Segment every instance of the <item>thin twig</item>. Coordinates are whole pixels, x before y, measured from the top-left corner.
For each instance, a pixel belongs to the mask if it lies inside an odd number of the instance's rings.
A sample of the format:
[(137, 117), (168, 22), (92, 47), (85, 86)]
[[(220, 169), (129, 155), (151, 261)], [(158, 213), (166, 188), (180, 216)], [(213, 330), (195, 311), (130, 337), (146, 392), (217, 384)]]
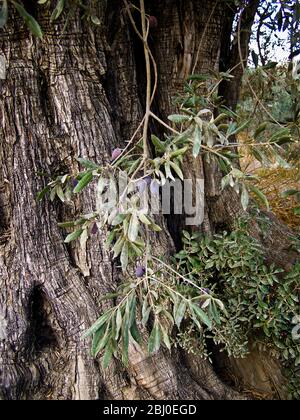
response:
[(181, 133), (174, 129), (170, 126), (167, 124), (152, 112), (150, 110), (150, 115), (156, 120), (163, 126), (172, 132), (177, 135), (180, 135)]
[[(146, 45), (148, 52), (152, 62), (154, 73), (154, 85), (150, 103), (151, 105), (153, 101), (155, 94), (157, 90), (158, 80), (158, 73), (157, 64), (151, 51), (147, 42)], [(144, 42), (144, 38), (143, 36), (138, 29), (135, 22), (131, 12), (130, 7), (127, 1), (128, 0), (124, 0), (125, 5), (127, 13), (134, 30), (143, 43)], [(149, 28), (149, 22), (145, 13), (145, 17), (148, 22), (147, 34), (147, 38), (148, 40)], [(135, 10), (136, 9), (141, 13), (140, 9), (134, 6)]]
[[(149, 27), (149, 21), (147, 26), (147, 24), (144, 0), (140, 0), (142, 30), (144, 49), (144, 53), (146, 65), (146, 104), (144, 124), (143, 133), (143, 145), (144, 159), (147, 159), (149, 155), (148, 144), (148, 133), (150, 112), (151, 102), (151, 65), (149, 51), (147, 43)], [(146, 166), (145, 171), (146, 173)]]
[(154, 256), (152, 256), (153, 259), (160, 263), (166, 268), (170, 271), (177, 275), (178, 276), (183, 280), (191, 285), (196, 288), (200, 290), (203, 294), (207, 295), (207, 293), (205, 289), (200, 287), (190, 280), (185, 277), (175, 270), (170, 266), (168, 265), (158, 258), (157, 258)]

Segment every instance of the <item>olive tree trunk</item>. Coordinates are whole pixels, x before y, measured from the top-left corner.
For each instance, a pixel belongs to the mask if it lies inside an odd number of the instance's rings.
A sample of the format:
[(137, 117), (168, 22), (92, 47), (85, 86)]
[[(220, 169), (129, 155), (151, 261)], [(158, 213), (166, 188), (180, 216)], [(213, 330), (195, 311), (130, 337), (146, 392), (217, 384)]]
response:
[[(108, 161), (114, 147), (124, 147), (143, 117), (145, 76), (142, 47), (130, 25), (121, 0), (110, 0), (106, 8), (99, 6), (99, 14), (105, 23), (100, 27), (92, 27), (76, 12), (63, 32), (64, 21), (50, 25), (49, 19), (52, 2), (38, 9), (37, 17), (45, 33), (43, 41), (32, 37), (18, 16), (12, 16), (5, 31), (0, 32), (0, 51), (7, 59), (7, 80), (0, 80), (0, 163), (0, 394), (2, 399), (213, 399), (245, 398), (221, 381), (209, 363), (180, 351), (169, 353), (163, 351), (151, 358), (143, 348), (131, 348), (128, 369), (115, 360), (109, 370), (103, 371), (99, 362), (90, 356), (90, 340), (81, 340), (81, 335), (97, 318), (104, 307), (100, 300), (101, 296), (114, 290), (120, 281), (120, 274), (110, 254), (103, 247), (105, 232), (100, 232), (88, 244), (85, 253), (77, 245), (65, 246), (63, 234), (57, 223), (93, 210), (95, 205), (92, 190), (87, 190), (74, 204), (65, 206), (48, 198), (38, 204), (36, 194), (46, 185), (42, 174), (75, 173), (78, 169), (77, 157), (86, 157), (101, 164)], [(150, 42), (159, 70), (159, 88), (154, 105), (154, 111), (164, 119), (173, 109), (171, 99), (195, 64), (198, 72), (219, 68), (225, 33), (232, 22), (232, 12), (224, 2), (184, 0), (161, 0), (147, 3), (148, 12), (158, 17), (158, 27), (151, 29)], [(186, 176), (204, 176), (206, 181), (206, 214), (203, 230), (211, 234), (221, 225), (232, 226), (234, 220), (242, 213), (237, 197), (231, 189), (222, 194), (219, 189), (217, 168), (205, 167), (200, 159), (186, 162)], [(181, 222), (177, 221), (164, 234), (155, 239), (160, 250), (169, 256), (178, 240), (177, 230)], [(274, 229), (263, 246), (274, 251), (273, 262), (281, 261), (286, 244), (275, 236), (283, 227), (274, 222)], [(272, 378), (263, 376), (259, 366), (258, 383), (281, 381), (275, 372)], [(243, 367), (237, 366), (242, 381), (248, 381), (243, 375)], [(290, 254), (286, 253), (285, 264), (291, 263)], [(259, 239), (259, 232), (254, 223), (253, 232)], [(162, 129), (152, 126), (154, 132)]]

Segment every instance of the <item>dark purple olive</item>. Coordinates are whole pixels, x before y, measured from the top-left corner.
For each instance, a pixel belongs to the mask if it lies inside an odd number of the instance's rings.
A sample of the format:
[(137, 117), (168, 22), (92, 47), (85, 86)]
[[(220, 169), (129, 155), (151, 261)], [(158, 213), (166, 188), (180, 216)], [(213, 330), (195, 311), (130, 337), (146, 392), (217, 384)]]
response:
[(78, 180), (74, 178), (72, 180), (72, 184), (73, 188), (77, 188), (76, 187), (78, 184)]
[(158, 25), (158, 21), (156, 17), (154, 16), (149, 16), (149, 27), (152, 28), (156, 28)]
[(95, 222), (91, 230), (91, 232), (93, 235), (97, 234), (98, 230), (97, 224)]
[(123, 150), (123, 149), (117, 148), (113, 150), (111, 158), (113, 162), (115, 160), (122, 154)]
[(147, 176), (137, 182), (137, 184), (136, 184), (140, 194), (141, 194), (145, 191), (147, 187), (151, 185), (152, 179), (150, 176)]
[(136, 276), (137, 278), (141, 278), (145, 275), (146, 271), (145, 267), (140, 265), (139, 264), (136, 268)]

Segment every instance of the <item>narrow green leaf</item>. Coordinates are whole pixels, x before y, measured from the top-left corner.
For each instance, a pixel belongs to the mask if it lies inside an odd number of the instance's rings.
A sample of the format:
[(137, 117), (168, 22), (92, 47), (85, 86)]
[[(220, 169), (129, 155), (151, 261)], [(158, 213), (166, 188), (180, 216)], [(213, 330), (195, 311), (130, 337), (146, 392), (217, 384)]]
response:
[(249, 194), (247, 189), (245, 185), (243, 183), (242, 189), (241, 200), (242, 206), (245, 212), (247, 210), (249, 203)]
[(113, 257), (114, 259), (118, 257), (120, 254), (122, 250), (125, 240), (124, 236), (120, 236), (113, 248), (114, 255)]
[(50, 195), (50, 199), (52, 203), (55, 199), (56, 195), (56, 191), (57, 191), (56, 187), (53, 187), (51, 190)]
[(159, 325), (155, 322), (151, 333), (149, 338), (148, 347), (148, 351), (150, 355), (154, 354), (155, 353), (159, 350), (161, 341), (161, 335)]
[(229, 135), (232, 136), (236, 135), (245, 130), (249, 125), (251, 121), (250, 119), (248, 120), (241, 125), (239, 126), (231, 132), (230, 133)]
[(196, 315), (201, 321), (202, 322), (209, 328), (213, 327), (212, 326), (212, 322), (211, 321), (203, 310), (198, 306), (192, 303), (191, 302), (190, 306), (193, 310)]
[(190, 305), (189, 305), (191, 316), (194, 323), (200, 331), (203, 329), (194, 311), (192, 306)]
[(104, 335), (106, 330), (106, 326), (105, 325), (101, 325), (103, 326), (101, 327), (94, 333), (92, 342), (91, 351), (92, 357), (96, 357), (99, 352), (99, 346)]
[[(104, 334), (95, 344), (93, 339), (92, 350), (92, 356), (95, 357), (97, 356), (100, 351), (104, 349), (108, 342), (110, 338), (111, 334), (110, 334), (111, 332), (110, 323), (108, 323), (105, 329), (105, 333)], [(95, 339), (95, 336), (94, 337)]]
[(155, 231), (156, 232), (161, 232), (162, 230), (162, 228), (158, 225), (154, 223), (153, 222), (150, 226), (151, 230)]
[(117, 311), (116, 318), (116, 332), (115, 339), (118, 340), (119, 336), (122, 326), (123, 319), (122, 318), (122, 312), (120, 306)]
[(165, 151), (165, 145), (159, 138), (154, 135), (151, 135), (151, 140), (154, 146), (156, 151), (164, 153)]
[(55, 9), (54, 9), (50, 19), (51, 23), (52, 22), (57, 19), (58, 19), (61, 14), (63, 11), (65, 4), (65, 0), (58, 0), (57, 4), (56, 5)]
[(81, 165), (87, 169), (96, 170), (100, 169), (101, 167), (95, 163), (87, 159), (83, 158), (77, 158), (77, 160)]
[(125, 313), (125, 319), (123, 323), (122, 334), (122, 360), (124, 365), (127, 366), (128, 366), (128, 360), (129, 340), (129, 324), (128, 315), (127, 317)]
[(36, 37), (40, 38), (44, 37), (40, 26), (36, 20), (28, 13), (22, 5), (14, 1), (12, 1), (13, 4), (16, 9), (20, 15), (24, 20), (29, 29)]
[(185, 115), (173, 114), (175, 115), (172, 115), (168, 116), (168, 119), (172, 122), (180, 124), (185, 122), (189, 120), (190, 118), (189, 116)]
[(268, 210), (270, 209), (268, 200), (264, 193), (255, 186), (251, 184), (249, 186), (250, 189), (257, 197), (263, 204)]
[(224, 304), (221, 300), (217, 299), (214, 300), (215, 302), (220, 308), (225, 314), (226, 312), (226, 310)]
[(139, 222), (138, 218), (136, 214), (133, 214), (130, 219), (130, 221), (128, 231), (128, 237), (131, 242), (135, 242), (137, 240), (139, 231)]
[(113, 349), (111, 344), (107, 344), (109, 345), (107, 346), (102, 360), (102, 365), (103, 369), (107, 369), (109, 366), (112, 359), (113, 353)]
[(46, 186), (42, 191), (38, 192), (37, 196), (37, 200), (40, 201), (41, 201), (50, 190), (50, 187), (48, 186)]
[(141, 336), (137, 326), (136, 320), (135, 319), (131, 327), (130, 328), (130, 332), (133, 339), (138, 343), (142, 342), (141, 341)]
[(215, 261), (213, 260), (214, 261), (210, 260), (212, 261), (208, 261), (205, 266), (206, 271), (207, 270), (215, 266)]
[(265, 131), (268, 125), (268, 123), (266, 122), (264, 122), (258, 126), (254, 134), (254, 138), (256, 139), (263, 131)]
[(165, 167), (166, 177), (167, 179), (171, 179), (171, 180), (175, 181), (175, 179), (171, 171), (170, 166), (170, 161), (167, 161), (164, 166)]
[(210, 306), (210, 310), (212, 317), (219, 326), (221, 323), (219, 312), (217, 307), (214, 301), (212, 301)]
[(228, 170), (228, 165), (227, 160), (224, 159), (220, 157), (217, 157), (218, 163), (222, 172), (224, 173), (222, 174), (228, 174), (229, 168)]
[(175, 172), (182, 181), (184, 178), (182, 171), (179, 166), (172, 161), (169, 161), (170, 165)]
[(123, 273), (125, 273), (128, 265), (129, 257), (129, 253), (128, 242), (125, 242), (122, 249), (121, 254), (121, 255), (120, 259)]
[(93, 175), (91, 171), (90, 171), (86, 173), (85, 174), (81, 179), (77, 185), (74, 190), (75, 195), (76, 194), (80, 192), (92, 181), (93, 177)]
[(202, 139), (202, 134), (199, 126), (198, 125), (195, 127), (194, 136), (193, 155), (195, 159), (199, 154), (201, 149)]
[(282, 138), (290, 137), (290, 130), (287, 128), (281, 128), (274, 133), (269, 140), (270, 143), (275, 143), (281, 139)]
[(130, 242), (130, 247), (136, 256), (142, 256), (144, 251), (143, 250), (143, 249), (139, 247), (135, 244), (136, 243)]
[(231, 174), (227, 174), (226, 176), (222, 178), (221, 185), (222, 190), (224, 190), (230, 183), (231, 178), (232, 178)]
[(142, 323), (144, 325), (145, 327), (148, 322), (151, 311), (151, 309), (149, 306), (146, 310), (145, 308), (144, 314), (143, 312)]
[(92, 23), (99, 26), (100, 24), (101, 26), (101, 21), (97, 16), (93, 15), (92, 14), (91, 19)]
[(149, 307), (148, 299), (147, 297), (143, 300), (142, 311), (142, 317), (143, 317), (146, 311)]
[(121, 292), (116, 292), (114, 293), (108, 293), (103, 296), (99, 299), (99, 303), (103, 301), (110, 300), (114, 299), (120, 296), (121, 294)]
[(99, 177), (98, 186), (98, 194), (100, 194), (100, 196), (103, 192), (107, 184), (106, 183), (105, 179), (101, 177), (100, 179)]
[(251, 150), (251, 152), (255, 158), (265, 166), (268, 167), (270, 164), (271, 163), (267, 156), (257, 147), (252, 147)]
[(61, 228), (71, 228), (75, 226), (75, 222), (73, 221), (68, 221), (66, 222), (58, 223), (58, 226)]
[(116, 233), (113, 229), (109, 234), (106, 240), (105, 245), (105, 249), (108, 250), (113, 242), (116, 236)]
[(146, 216), (143, 212), (139, 212), (138, 216), (141, 222), (146, 225), (148, 226), (151, 225), (151, 222)]
[(178, 306), (177, 307), (174, 315), (174, 319), (177, 326), (180, 330), (180, 326), (185, 314), (187, 305), (186, 306), (186, 301), (182, 300)]
[(81, 235), (83, 231), (83, 229), (80, 229), (76, 230), (76, 231), (72, 233), (67, 236), (64, 242), (67, 243), (69, 243), (79, 238)]
[(129, 314), (129, 327), (131, 327), (134, 323), (136, 320), (136, 305), (137, 299), (136, 301), (136, 297), (133, 293), (132, 298), (130, 301)]
[(182, 148), (179, 149), (175, 151), (170, 154), (170, 158), (172, 159), (179, 156), (183, 156), (188, 150), (189, 149), (187, 145), (186, 147)]
[(163, 309), (162, 312), (162, 313), (170, 322), (173, 327), (174, 324), (174, 319), (170, 312), (166, 311), (168, 310)]
[(171, 351), (171, 345), (170, 338), (166, 330), (162, 327), (161, 328), (162, 336), (164, 344), (165, 344), (169, 351), (170, 349)]
[(78, 194), (80, 192), (92, 181), (93, 177), (93, 173), (89, 171), (90, 172), (86, 172), (86, 173), (81, 179), (78, 183), (74, 190), (74, 194)]
[(56, 193), (59, 198), (62, 202), (65, 202), (65, 196), (62, 188), (59, 184), (56, 188)]
[(135, 160), (128, 171), (128, 175), (132, 175), (137, 169), (139, 166), (141, 162), (141, 158), (139, 158)]
[(220, 122), (224, 120), (224, 119), (228, 119), (228, 115), (226, 113), (222, 113), (218, 115), (213, 121), (214, 125), (219, 126)]
[(0, 28), (3, 28), (5, 25), (7, 21), (8, 17), (8, 9), (7, 0), (3, 0), (2, 3), (2, 7), (0, 11)]
[(290, 190), (288, 190), (282, 193), (281, 196), (284, 198), (286, 198), (290, 196), (293, 196), (299, 193), (299, 191), (294, 189)]
[(291, 167), (291, 165), (283, 158), (279, 155), (280, 154), (275, 153), (275, 157), (276, 161), (279, 165), (281, 167), (285, 169), (290, 169)]
[(103, 326), (106, 322), (111, 313), (112, 310), (110, 310), (106, 312), (83, 334), (82, 338), (84, 339), (92, 335), (93, 334)]
[(113, 226), (117, 226), (123, 223), (126, 217), (126, 214), (119, 214), (111, 221), (111, 225)]

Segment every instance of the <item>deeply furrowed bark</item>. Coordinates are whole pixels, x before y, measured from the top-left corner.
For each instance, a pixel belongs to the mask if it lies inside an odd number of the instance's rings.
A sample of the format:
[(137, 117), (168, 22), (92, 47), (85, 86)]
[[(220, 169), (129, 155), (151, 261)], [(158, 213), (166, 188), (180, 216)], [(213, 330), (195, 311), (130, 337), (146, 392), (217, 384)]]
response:
[[(43, 41), (32, 38), (16, 16), (10, 19), (7, 31), (0, 34), (0, 49), (8, 62), (7, 79), (0, 82), (1, 107), (0, 182), (0, 390), (2, 399), (93, 399), (102, 398), (125, 399), (167, 398), (196, 399), (233, 399), (242, 397), (220, 381), (208, 363), (177, 352), (171, 355), (163, 351), (151, 359), (144, 348), (130, 347), (130, 366), (126, 369), (116, 360), (108, 371), (103, 371), (99, 362), (90, 357), (89, 342), (80, 339), (82, 332), (89, 327), (103, 309), (99, 299), (122, 281), (110, 254), (103, 247), (105, 232), (99, 234), (88, 243), (86, 252), (82, 252), (77, 245), (65, 246), (58, 222), (94, 208), (93, 190), (89, 189), (71, 206), (64, 207), (56, 202), (51, 204), (48, 199), (37, 204), (36, 194), (44, 185), (43, 173), (50, 175), (61, 171), (75, 173), (78, 168), (75, 158), (81, 156), (100, 163), (108, 162), (114, 146), (124, 147), (143, 116), (144, 98), (144, 61), (140, 51), (142, 47), (131, 29), (120, 1), (111, 0), (106, 11), (100, 9), (106, 24), (100, 29), (92, 28), (76, 14), (63, 33), (63, 23), (49, 24), (51, 2), (42, 8), (38, 18), (45, 32)], [(152, 13), (158, 16), (159, 27), (151, 32), (150, 39), (159, 69), (159, 91), (153, 107), (163, 119), (173, 110), (171, 99), (194, 65), (200, 40), (198, 72), (218, 68), (223, 25), (227, 7), (223, 1), (215, 7), (215, 1), (167, 0), (158, 2)], [(214, 184), (214, 178), (207, 177), (206, 230), (214, 231), (217, 225), (224, 222), (229, 226), (241, 212), (237, 197), (230, 197), (230, 203)], [(153, 238), (158, 253), (170, 254), (174, 246), (169, 233)], [(193, 168), (191, 176), (205, 175), (205, 169), (199, 160)]]

